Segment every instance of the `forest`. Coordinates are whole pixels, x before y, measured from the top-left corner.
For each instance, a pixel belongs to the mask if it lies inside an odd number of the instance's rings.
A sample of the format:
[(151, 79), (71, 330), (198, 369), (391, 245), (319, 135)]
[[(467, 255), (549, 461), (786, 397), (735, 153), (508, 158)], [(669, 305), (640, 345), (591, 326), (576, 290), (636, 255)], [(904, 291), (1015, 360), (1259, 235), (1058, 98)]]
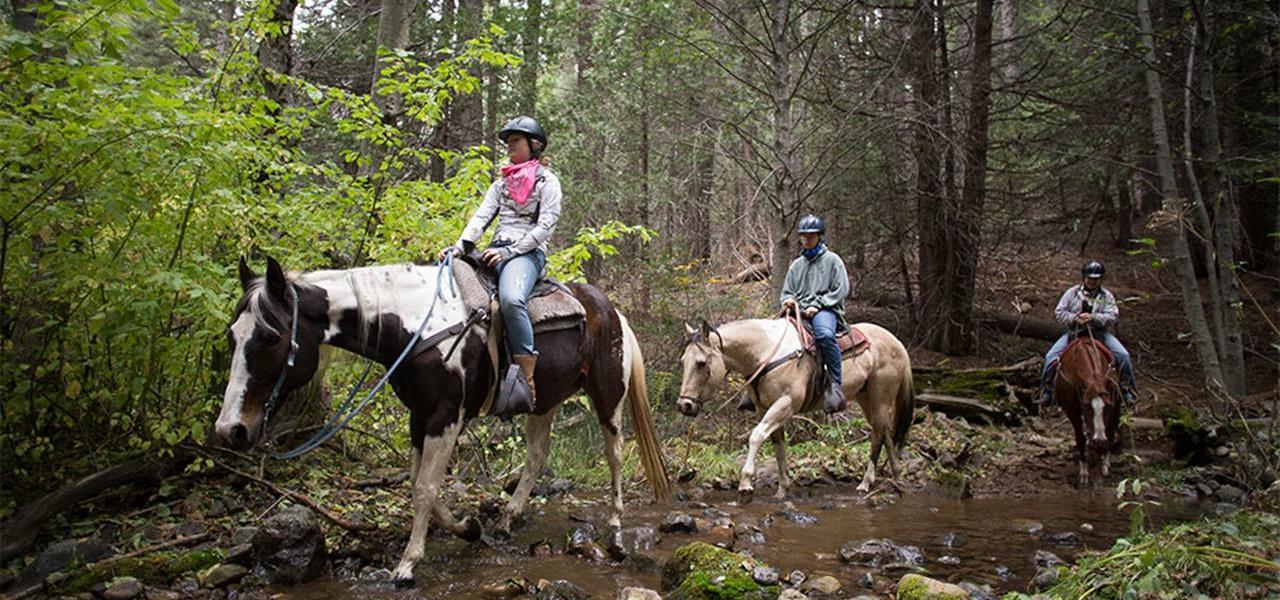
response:
[[(1258, 0), (666, 0), (9, 0), (0, 38), (0, 595), (29, 597), (176, 598), (358, 597), (717, 598), (1167, 597), (1262, 598), (1280, 593), (1280, 8)], [(293, 306), (293, 345), (306, 285), (329, 273), (437, 272), (509, 158), (504, 126), (524, 114), (547, 132), (540, 165), (556, 177), (563, 197), (546, 254), (546, 273), (578, 290), (591, 285), (623, 316), (615, 347), (627, 392), (612, 418), (588, 386), (536, 418), (468, 414), (444, 447), (422, 428), (402, 380), (374, 388), (391, 361), (328, 346), (302, 348), (306, 382), (278, 374), (286, 392), (253, 444), (228, 444), (220, 425), (235, 380), (267, 394), (281, 367), (240, 364), (250, 351), (234, 325), (268, 293)], [(879, 422), (845, 366), (849, 409), (831, 416), (810, 406), (772, 433), (763, 366), (735, 373), (686, 412), (699, 353), (723, 344), (736, 320), (777, 318), (788, 272), (805, 246), (797, 227), (811, 213), (824, 221), (823, 243), (847, 268), (844, 317), (896, 340), (873, 339), (868, 357), (901, 341), (912, 404), (883, 456)], [(1101, 261), (1120, 316), (1112, 331), (1133, 356), (1137, 401), (1119, 405), (1108, 475), (1080, 470), (1069, 402), (1043, 403), (1043, 357), (1065, 330), (1054, 310), (1088, 261)], [(470, 406), (467, 371), (457, 393), (437, 381), (424, 395)], [(318, 432), (333, 436), (298, 458), (277, 457)], [(362, 410), (336, 431), (349, 399), (367, 396)], [(744, 389), (766, 410), (735, 410)], [(406, 336), (432, 315), (403, 316)]]

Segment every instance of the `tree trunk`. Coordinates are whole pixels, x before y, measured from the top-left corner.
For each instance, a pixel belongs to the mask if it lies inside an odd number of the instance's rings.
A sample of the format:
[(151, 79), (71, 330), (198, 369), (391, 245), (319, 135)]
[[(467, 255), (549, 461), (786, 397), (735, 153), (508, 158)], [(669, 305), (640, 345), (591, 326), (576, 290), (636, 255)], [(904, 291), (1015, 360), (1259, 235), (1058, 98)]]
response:
[(974, 46), (969, 82), (970, 96), (968, 100), (969, 113), (966, 128), (964, 186), (955, 226), (949, 228), (956, 237), (953, 254), (955, 260), (950, 289), (950, 321), (946, 347), (948, 354), (968, 354), (975, 336), (973, 310), (978, 259), (980, 251), (980, 219), (985, 201), (989, 115), (991, 106), (991, 48), (993, 17), (993, 0), (977, 0), (975, 13), (973, 42)]
[(771, 287), (775, 303), (780, 295), (790, 263), (795, 256), (796, 242), (794, 226), (798, 218), (799, 202), (794, 176), (796, 172), (795, 158), (796, 148), (793, 140), (792, 79), (790, 22), (791, 0), (772, 0), (771, 5), (771, 20), (773, 48), (772, 57), (774, 107), (773, 116), (773, 153), (778, 162), (774, 176), (774, 192), (777, 211), (774, 220)]
[(524, 18), (523, 54), (524, 61), (520, 67), (519, 104), (522, 113), (534, 117), (536, 108), (537, 80), (540, 64), (540, 56), (542, 20), (542, 0), (527, 0)]
[(272, 73), (283, 75), (293, 75), (292, 29), (297, 0), (278, 0), (274, 8), (270, 21), (272, 28), (265, 35), (258, 48), (257, 56), (263, 71), (260, 75), (265, 95), (277, 105), (271, 112), (277, 115), (288, 103), (288, 86), (276, 80)]
[(1244, 365), (1242, 337), (1238, 314), (1241, 301), (1235, 271), (1237, 266), (1235, 255), (1237, 213), (1235, 196), (1231, 192), (1224, 166), (1221, 159), (1222, 146), (1216, 97), (1216, 48), (1217, 32), (1211, 3), (1203, 3), (1202, 19), (1196, 23), (1206, 27), (1199, 37), (1205, 42), (1200, 62), (1200, 96), (1203, 102), (1202, 113), (1204, 154), (1207, 165), (1206, 189), (1213, 202), (1215, 219), (1213, 233), (1213, 244), (1217, 259), (1211, 267), (1216, 271), (1220, 294), (1221, 325), (1219, 350), (1227, 390), (1234, 398), (1243, 398), (1246, 388), (1246, 377)]
[(1002, 67), (1003, 83), (1007, 85), (1017, 80), (1020, 73), (1015, 46), (1016, 42), (1012, 42), (1017, 36), (1017, 13), (1015, 0), (1000, 0), (999, 7), (1001, 33), (1000, 37), (1003, 43), (1002, 58)]
[[(373, 104), (379, 109), (384, 123), (389, 124), (394, 122), (400, 109), (400, 98), (379, 93), (377, 85), (382, 70), (387, 64), (382, 55), (384, 49), (394, 51), (405, 47), (408, 43), (409, 31), (416, 0), (382, 0), (375, 50), (375, 58), (370, 80), (370, 93)], [(360, 175), (368, 177), (376, 173), (382, 158), (382, 152), (376, 145), (366, 144), (364, 154), (370, 162), (362, 171)]]
[[(945, 298), (940, 287), (945, 277), (947, 256), (941, 189), (938, 125), (939, 93), (935, 62), (936, 36), (933, 0), (917, 0), (916, 15), (912, 22), (912, 43), (915, 115), (916, 201), (919, 242), (919, 307), (915, 314), (929, 318), (944, 314)], [(930, 332), (922, 331), (930, 338)], [(916, 324), (923, 327), (923, 321)]]
[(1173, 236), (1175, 266), (1183, 292), (1183, 309), (1188, 324), (1192, 330), (1193, 340), (1208, 386), (1221, 390), (1223, 378), (1218, 356), (1205, 317), (1187, 241), (1183, 217), (1187, 208), (1185, 199), (1178, 203), (1179, 195), (1173, 170), (1169, 138), (1164, 119), (1162, 92), (1157, 65), (1148, 0), (1137, 0), (1137, 13), (1143, 49), (1145, 86), (1147, 91), (1151, 125), (1156, 151), (1156, 160), (1162, 197), (1167, 206), (1171, 201), (1179, 208), (1178, 226)]
[(38, 4), (38, 0), (11, 0), (11, 5), (13, 25), (16, 30), (28, 33), (34, 33), (38, 31), (39, 26), (36, 8)]

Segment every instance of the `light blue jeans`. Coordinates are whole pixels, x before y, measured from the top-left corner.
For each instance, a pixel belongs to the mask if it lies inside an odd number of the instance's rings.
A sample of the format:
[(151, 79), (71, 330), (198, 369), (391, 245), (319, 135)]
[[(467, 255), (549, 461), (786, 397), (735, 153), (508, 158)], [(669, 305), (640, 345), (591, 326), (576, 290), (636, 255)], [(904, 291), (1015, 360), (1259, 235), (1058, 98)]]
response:
[(533, 332), (527, 309), (528, 299), (545, 265), (545, 255), (540, 249), (528, 253), (512, 257), (501, 262), (497, 268), (499, 274), (498, 285), (499, 302), (506, 332), (507, 347), (512, 355), (536, 355)]
[[(1104, 333), (1102, 341), (1114, 356), (1115, 361), (1119, 364), (1122, 383), (1130, 390), (1137, 390), (1137, 386), (1130, 355), (1115, 335), (1108, 331)], [(1056, 361), (1069, 343), (1070, 335), (1064, 332), (1045, 355), (1044, 369), (1042, 373), (1042, 383), (1046, 401), (1051, 398), (1053, 381), (1053, 374), (1056, 368)]]
[(812, 322), (815, 344), (819, 348), (832, 385), (838, 387), (842, 385), (842, 372), (841, 355), (836, 337), (836, 332), (838, 325), (838, 318), (832, 310), (820, 310), (812, 317)]

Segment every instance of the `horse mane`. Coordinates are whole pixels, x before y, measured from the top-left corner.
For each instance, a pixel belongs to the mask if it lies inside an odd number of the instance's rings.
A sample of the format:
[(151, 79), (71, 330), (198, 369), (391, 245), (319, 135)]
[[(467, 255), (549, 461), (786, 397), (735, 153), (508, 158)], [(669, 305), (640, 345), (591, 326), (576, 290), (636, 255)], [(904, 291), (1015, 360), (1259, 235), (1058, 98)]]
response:
[(265, 282), (265, 277), (257, 277), (249, 286), (238, 303), (234, 314), (239, 315), (250, 308), (254, 317), (256, 326), (265, 329), (278, 336), (284, 335), (283, 328), (289, 323), (290, 315), (290, 308), (274, 299), (268, 291)]

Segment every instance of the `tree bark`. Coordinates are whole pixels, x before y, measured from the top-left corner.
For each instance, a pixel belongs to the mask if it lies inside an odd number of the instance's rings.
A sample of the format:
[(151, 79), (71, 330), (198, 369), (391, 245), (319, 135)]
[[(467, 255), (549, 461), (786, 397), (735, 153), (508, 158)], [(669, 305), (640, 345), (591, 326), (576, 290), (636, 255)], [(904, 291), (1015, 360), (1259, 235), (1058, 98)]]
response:
[(1176, 230), (1173, 236), (1175, 266), (1183, 292), (1183, 309), (1188, 324), (1192, 330), (1193, 341), (1207, 384), (1213, 389), (1221, 389), (1223, 385), (1222, 370), (1204, 312), (1187, 241), (1183, 216), (1187, 212), (1186, 200), (1180, 198), (1173, 170), (1169, 138), (1164, 119), (1162, 92), (1158, 74), (1149, 4), (1148, 0), (1137, 0), (1137, 12), (1144, 61), (1144, 79), (1147, 92), (1153, 140), (1156, 146), (1156, 159), (1161, 195), (1166, 204), (1178, 207), (1179, 216)]
[[(939, 93), (935, 62), (936, 36), (933, 0), (917, 0), (916, 7), (917, 14), (912, 21), (912, 44), (915, 116), (916, 206), (919, 241), (919, 308), (914, 312), (924, 318), (943, 314), (945, 296), (941, 293), (940, 284), (944, 280), (947, 261), (941, 189), (939, 149), (941, 145), (937, 112), (939, 107)], [(922, 320), (916, 325), (924, 326)]]
[(38, 2), (37, 0), (11, 0), (11, 5), (13, 24), (15, 29), (28, 33), (33, 33), (37, 32), (39, 28), (38, 17), (36, 9)]
[(775, 168), (773, 188), (777, 211), (773, 223), (774, 227), (771, 278), (772, 299), (776, 301), (780, 297), (785, 277), (796, 250), (794, 226), (798, 219), (799, 199), (794, 178), (796, 173), (796, 149), (793, 138), (792, 79), (791, 0), (771, 0), (770, 22), (772, 43), (771, 64), (774, 77), (773, 88), (773, 152), (778, 161)]
[(261, 77), (265, 95), (278, 106), (271, 112), (277, 113), (288, 104), (288, 86), (276, 80), (271, 72), (282, 75), (293, 75), (292, 29), (297, 0), (277, 0), (270, 21), (273, 31), (269, 31), (260, 43), (257, 53), (259, 63), (263, 70)]
[(534, 117), (536, 109), (537, 82), (540, 66), (540, 53), (542, 29), (542, 0), (526, 0), (526, 5), (524, 17), (523, 56), (524, 61), (520, 67), (519, 104), (522, 113)]

